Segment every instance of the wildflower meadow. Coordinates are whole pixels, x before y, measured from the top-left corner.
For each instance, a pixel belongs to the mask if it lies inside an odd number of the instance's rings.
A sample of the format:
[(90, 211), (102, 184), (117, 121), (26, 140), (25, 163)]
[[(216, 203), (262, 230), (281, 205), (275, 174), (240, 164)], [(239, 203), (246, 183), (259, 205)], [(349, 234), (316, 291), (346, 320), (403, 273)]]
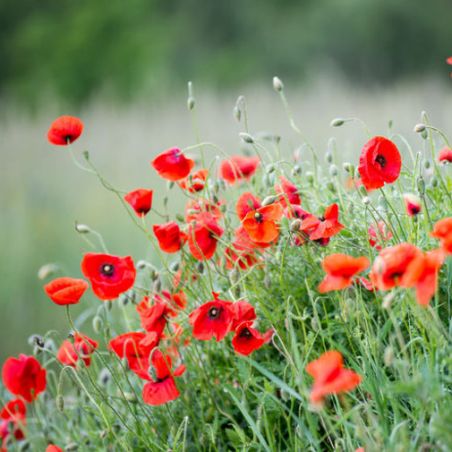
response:
[[(2, 364), (0, 431), (3, 451), (290, 451), (452, 451), (452, 258), (452, 147), (448, 137), (422, 111), (411, 135), (403, 137), (390, 120), (386, 130), (375, 131), (359, 118), (337, 118), (331, 121), (332, 136), (337, 127), (362, 130), (365, 140), (354, 143), (355, 154), (347, 162), (333, 136), (328, 139), (326, 149), (313, 149), (307, 129), (291, 115), (290, 99), (280, 78), (274, 77), (275, 107), (283, 109), (298, 141), (291, 144), (279, 135), (256, 133), (243, 95), (238, 98), (232, 112), (240, 130), (241, 152), (199, 139), (187, 148), (149, 149), (149, 161), (135, 161), (167, 182), (166, 192), (147, 186), (119, 189), (96, 163), (96, 149), (79, 148), (77, 140), (91, 124), (70, 114), (58, 117), (42, 132), (56, 153), (65, 153), (74, 163), (74, 171), (85, 171), (115, 198), (148, 245), (139, 256), (119, 255), (88, 222), (74, 226), (87, 251), (79, 256), (80, 272), (68, 275), (62, 267), (43, 263), (39, 273), (48, 302), (45, 309), (66, 311), (65, 337), (54, 331), (32, 336), (19, 356), (9, 356)], [(190, 83), (187, 120), (196, 124), (197, 105)], [(183, 199), (185, 210), (171, 211), (168, 200)], [(150, 251), (158, 265), (146, 258)], [(153, 206), (157, 198), (164, 208)]]

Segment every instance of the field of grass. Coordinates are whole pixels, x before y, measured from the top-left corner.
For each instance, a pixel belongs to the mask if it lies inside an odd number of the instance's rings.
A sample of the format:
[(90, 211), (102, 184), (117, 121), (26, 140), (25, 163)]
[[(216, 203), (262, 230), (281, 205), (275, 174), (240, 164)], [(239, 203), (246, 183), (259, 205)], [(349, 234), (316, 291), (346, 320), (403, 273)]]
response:
[[(181, 397), (167, 405), (152, 408), (141, 402), (142, 383), (107, 351), (108, 340), (116, 334), (140, 328), (134, 305), (115, 302), (111, 309), (91, 295), (71, 311), (77, 327), (101, 342), (90, 366), (61, 372), (50, 349), (39, 354), (49, 367), (47, 392), (33, 406), (26, 438), (35, 450), (42, 450), (49, 441), (64, 446), (77, 444), (80, 450), (353, 450), (362, 446), (368, 451), (452, 450), (451, 420), (451, 258), (441, 269), (439, 286), (428, 310), (417, 305), (412, 290), (395, 288), (389, 303), (387, 292), (370, 292), (359, 285), (322, 295), (316, 289), (323, 276), (321, 260), (332, 252), (367, 256), (372, 263), (379, 252), (368, 245), (367, 229), (379, 214), (391, 227), (394, 236), (388, 245), (408, 241), (427, 251), (439, 245), (429, 234), (435, 221), (450, 215), (450, 168), (432, 166), (432, 158), (443, 145), (441, 136), (430, 130), (426, 140), (412, 130), (415, 124), (427, 120), (452, 137), (451, 89), (433, 80), (381, 89), (356, 90), (342, 82), (320, 81), (298, 90), (285, 89), (296, 124), (315, 149), (316, 164), (306, 146), (301, 148), (300, 174), (293, 174), (293, 154), (305, 141), (292, 128), (277, 94), (269, 87), (246, 87), (239, 93), (217, 96), (197, 88), (195, 114), (188, 114), (182, 98), (125, 108), (98, 102), (78, 113), (85, 123), (84, 135), (72, 146), (81, 163), (81, 150), (89, 150), (91, 163), (117, 188), (126, 191), (139, 187), (154, 188), (154, 207), (161, 211), (168, 187), (148, 164), (161, 151), (173, 146), (186, 147), (200, 142), (213, 142), (232, 155), (244, 149), (267, 153), (258, 175), (247, 185), (218, 193), (226, 202), (225, 243), (230, 243), (236, 199), (246, 188), (262, 198), (273, 193), (274, 179), (284, 174), (295, 183), (301, 195), (303, 208), (318, 215), (330, 204), (337, 201), (344, 230), (325, 248), (312, 243), (293, 247), (289, 221), (283, 222), (280, 242), (269, 251), (263, 251), (264, 265), (245, 271), (218, 269), (216, 258), (200, 267), (188, 254), (166, 260), (160, 276), (163, 287), (172, 288), (170, 267), (175, 261), (199, 277), (185, 287), (189, 308), (178, 318), (192, 344), (180, 351), (187, 370), (178, 380)], [(0, 300), (2, 311), (0, 327), (1, 357), (33, 352), (27, 336), (52, 330), (53, 341), (61, 341), (70, 329), (63, 309), (56, 308), (45, 295), (36, 274), (43, 263), (58, 263), (66, 274), (80, 278), (80, 257), (91, 248), (74, 229), (76, 220), (101, 232), (111, 254), (149, 260), (160, 269), (160, 260), (113, 194), (103, 189), (95, 176), (76, 169), (67, 150), (49, 146), (45, 136), (49, 123), (61, 112), (55, 107), (32, 118), (10, 109), (1, 112), (0, 222)], [(187, 314), (211, 297), (212, 289), (228, 300), (247, 299), (257, 310), (260, 331), (274, 328), (273, 340), (249, 357), (236, 356), (228, 340), (203, 342), (191, 338)], [(347, 175), (341, 166), (346, 160), (357, 166), (360, 150), (371, 134), (392, 136), (404, 158), (400, 182), (370, 195), (370, 207), (358, 190), (345, 189)], [(331, 348), (342, 352), (345, 365), (362, 375), (362, 382), (354, 392), (329, 398), (320, 412), (313, 411), (308, 399), (312, 380), (305, 371), (306, 365)], [(420, 174), (427, 184), (426, 207), (415, 220), (405, 214), (401, 193), (407, 191), (416, 193)], [(245, 130), (244, 116), (239, 124), (231, 115), (238, 94), (245, 94), (249, 133), (258, 140), (259, 146), (245, 145), (238, 135)], [(167, 209), (172, 219), (183, 210), (186, 198), (175, 188), (170, 192)], [(365, 122), (371, 133), (357, 120), (332, 129), (329, 122), (335, 117), (357, 117)], [(148, 273), (142, 272), (139, 283), (152, 293), (157, 290)], [(207, 144), (203, 157), (209, 163), (214, 162), (218, 152)], [(103, 321), (95, 333), (90, 322), (95, 314)], [(432, 170), (443, 183), (432, 186)], [(152, 214), (146, 227), (162, 220)], [(282, 137), (277, 146), (266, 135)], [(190, 153), (200, 162), (199, 148)], [(328, 150), (332, 151), (332, 162), (325, 158)], [(270, 170), (272, 160), (282, 161)]]

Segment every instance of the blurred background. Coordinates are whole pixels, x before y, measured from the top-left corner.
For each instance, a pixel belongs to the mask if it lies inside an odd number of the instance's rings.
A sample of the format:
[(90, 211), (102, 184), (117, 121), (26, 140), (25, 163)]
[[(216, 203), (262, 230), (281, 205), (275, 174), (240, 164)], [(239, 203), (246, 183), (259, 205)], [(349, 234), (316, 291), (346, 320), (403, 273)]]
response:
[(0, 358), (28, 350), (26, 339), (32, 333), (45, 333), (48, 329), (67, 330), (64, 312), (46, 299), (36, 273), (43, 263), (58, 263), (68, 275), (80, 276), (79, 263), (83, 252), (90, 248), (73, 229), (76, 220), (101, 231), (112, 253), (152, 259), (151, 250), (112, 194), (105, 191), (94, 177), (75, 168), (67, 149), (49, 146), (46, 139), (47, 127), (55, 117), (65, 113), (82, 117), (86, 133), (73, 146), (78, 157), (87, 148), (95, 164), (114, 185), (126, 191), (143, 186), (155, 189), (155, 206), (160, 206), (164, 187), (148, 164), (155, 154), (171, 146), (183, 147), (196, 143), (197, 132), (186, 106), (186, 82), (194, 82), (198, 132), (203, 141), (213, 141), (232, 154), (240, 151), (239, 128), (231, 113), (238, 95), (246, 95), (252, 132), (269, 131), (283, 136), (282, 147), (289, 154), (300, 142), (291, 131), (277, 96), (272, 89), (271, 78), (277, 74), (284, 82), (296, 121), (322, 155), (330, 136), (337, 136), (340, 155), (355, 160), (366, 136), (356, 125), (331, 130), (329, 122), (337, 116), (358, 116), (367, 123), (373, 133), (386, 133), (388, 120), (416, 146), (422, 145), (411, 129), (426, 109), (433, 123), (451, 135), (452, 82), (445, 59), (452, 54), (451, 0), (298, 0), (173, 0), (0, 0)]

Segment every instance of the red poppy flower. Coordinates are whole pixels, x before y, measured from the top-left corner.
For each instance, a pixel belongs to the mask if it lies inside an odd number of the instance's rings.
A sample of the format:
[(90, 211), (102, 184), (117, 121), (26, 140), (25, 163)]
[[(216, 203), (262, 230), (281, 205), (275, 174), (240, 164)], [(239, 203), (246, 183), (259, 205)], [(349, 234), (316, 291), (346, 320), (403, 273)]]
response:
[(144, 385), (142, 396), (145, 403), (155, 406), (163, 404), (176, 399), (180, 394), (176, 386), (174, 377), (181, 376), (185, 371), (185, 365), (178, 366), (172, 373), (172, 361), (170, 357), (164, 355), (159, 349), (153, 352), (151, 360), (155, 371), (155, 378), (148, 378), (150, 381)]
[(243, 225), (241, 225), (235, 229), (234, 240), (233, 244), (236, 249), (247, 251), (252, 251), (259, 248), (266, 248), (270, 247), (273, 243), (268, 243), (253, 241), (248, 234)]
[(158, 241), (161, 250), (167, 253), (175, 253), (179, 251), (187, 239), (187, 235), (181, 231), (179, 226), (176, 222), (172, 221), (161, 225), (153, 225), (153, 231)]
[(416, 298), (419, 304), (426, 307), (429, 304), (430, 300), (435, 293), (437, 288), (438, 273), (444, 261), (444, 253), (438, 249), (426, 253), (423, 255), (423, 259), (421, 264), (421, 271), (419, 272), (416, 267), (415, 272), (411, 266), (411, 271), (408, 271), (404, 278), (404, 287), (414, 287), (416, 292)]
[(245, 218), (248, 213), (256, 210), (261, 207), (261, 203), (259, 199), (249, 192), (244, 192), (238, 199), (236, 205), (236, 211), (237, 215), (241, 221)]
[(369, 244), (374, 247), (380, 252), (382, 248), (381, 244), (390, 240), (393, 236), (390, 230), (386, 229), (386, 224), (382, 221), (377, 222), (377, 231), (373, 225), (369, 226), (368, 230), (369, 240)]
[(375, 260), (370, 273), (370, 279), (374, 285), (379, 290), (389, 290), (396, 286), (409, 287), (404, 284), (404, 279), (408, 273), (410, 280), (420, 273), (423, 259), (422, 252), (414, 245), (407, 243), (403, 243), (398, 245), (383, 249)]
[(47, 134), (48, 140), (51, 144), (58, 145), (67, 145), (75, 141), (82, 133), (83, 129), (83, 125), (82, 121), (78, 118), (72, 116), (64, 115), (59, 117), (54, 121), (52, 123), (49, 129)]
[(240, 324), (235, 331), (235, 334), (232, 340), (232, 345), (235, 351), (239, 354), (247, 356), (256, 350), (260, 348), (266, 343), (270, 341), (273, 335), (274, 331), (270, 329), (262, 335), (258, 330), (252, 328), (253, 321), (247, 321)]
[(418, 196), (417, 196), (413, 194), (407, 193), (403, 195), (406, 210), (408, 215), (411, 216), (415, 216), (420, 213), (422, 208), (421, 203), (421, 201)]
[(230, 184), (233, 184), (238, 181), (243, 180), (249, 180), (256, 170), (260, 162), (259, 157), (248, 157), (237, 155), (227, 160), (222, 161), (220, 165), (220, 177), (225, 180)]
[(274, 204), (267, 205), (248, 212), (242, 222), (244, 228), (251, 240), (258, 242), (269, 243), (275, 241), (279, 235), (279, 227), (277, 223), (282, 218), (283, 210), (281, 204), (277, 203), (272, 203)]
[(137, 332), (128, 332), (130, 333), (125, 333), (110, 340), (109, 347), (120, 359), (126, 359), (130, 370), (132, 371), (141, 378), (148, 379), (149, 357), (153, 349), (159, 345), (160, 337), (154, 332), (149, 333)]
[(208, 169), (200, 169), (179, 182), (179, 186), (183, 189), (189, 191), (187, 192), (193, 193), (198, 192), (203, 190), (208, 176)]
[(222, 201), (214, 202), (201, 198), (193, 199), (188, 201), (185, 208), (185, 219), (187, 223), (189, 223), (194, 220), (196, 220), (199, 214), (208, 213), (212, 215), (217, 221), (221, 219), (223, 215), (220, 208), (223, 203)]
[(301, 199), (298, 193), (298, 189), (293, 183), (288, 180), (283, 176), (280, 176), (281, 183), (275, 185), (275, 191), (279, 196), (280, 194), (279, 201), (283, 207), (287, 207), (287, 204), (297, 205), (301, 204)]
[(131, 206), (137, 215), (137, 216), (141, 217), (147, 214), (151, 210), (152, 206), (153, 194), (153, 190), (141, 189), (137, 189), (130, 192), (124, 196), (124, 200)]
[(36, 399), (39, 394), (45, 390), (46, 386), (46, 370), (42, 368), (38, 360), (32, 356), (20, 354), (18, 358), (13, 357), (9, 357), (5, 362), (2, 369), (2, 377), (4, 385), (12, 394), (23, 397), (27, 402), (31, 402)]
[(325, 397), (328, 395), (351, 391), (361, 382), (361, 376), (349, 369), (343, 368), (343, 359), (341, 353), (337, 351), (328, 351), (320, 356), (317, 360), (311, 362), (306, 366), (306, 370), (314, 379), (314, 383), (311, 391), (310, 400), (313, 405), (321, 405)]
[(188, 242), (190, 251), (193, 257), (198, 260), (208, 260), (213, 256), (216, 250), (218, 237), (221, 237), (224, 231), (218, 224), (214, 216), (209, 213), (202, 213), (197, 215), (196, 219), (189, 225), (188, 232)]
[(448, 217), (438, 221), (434, 226), (432, 233), (431, 231), (431, 236), (436, 238), (440, 240), (443, 248), (447, 253), (452, 254), (452, 217)]
[(168, 316), (174, 316), (175, 314), (174, 310), (164, 301), (160, 297), (155, 299), (154, 303), (150, 303), (149, 297), (144, 297), (142, 301), (137, 305), (136, 309), (140, 317), (142, 326), (147, 332), (154, 332), (159, 336), (161, 336), (166, 325)]
[(188, 176), (194, 165), (194, 160), (187, 158), (179, 148), (172, 148), (160, 154), (152, 161), (152, 165), (159, 175), (163, 178), (172, 181), (177, 181), (185, 178)]
[(185, 294), (182, 290), (177, 292), (171, 293), (169, 291), (163, 290), (162, 292), (163, 298), (158, 295), (154, 295), (157, 300), (164, 301), (168, 304), (168, 306), (174, 310), (182, 310), (186, 308), (187, 304), (187, 299)]
[(385, 183), (392, 183), (396, 181), (399, 176), (401, 168), (401, 157), (397, 146), (391, 141), (385, 137), (377, 136), (368, 141), (364, 146), (361, 153), (358, 170), (363, 184), (367, 190), (371, 190), (383, 187)]
[(256, 313), (254, 307), (248, 302), (244, 300), (234, 302), (231, 307), (233, 313), (234, 319), (231, 328), (234, 331), (241, 323), (245, 322), (254, 321), (256, 318)]
[(219, 299), (217, 293), (213, 293), (214, 299), (205, 303), (193, 311), (189, 316), (189, 321), (193, 328), (193, 336), (199, 340), (210, 340), (213, 336), (218, 341), (222, 340), (231, 329), (234, 319), (234, 314), (231, 302)]
[(49, 444), (46, 449), (45, 452), (63, 452), (63, 449), (62, 449), (58, 446), (51, 444)]
[(62, 277), (53, 280), (44, 286), (44, 290), (51, 300), (58, 305), (66, 305), (78, 303), (86, 290), (89, 286), (87, 282), (81, 279), (76, 279), (68, 277)]
[(438, 161), (444, 163), (452, 163), (452, 148), (444, 148), (438, 152)]
[(352, 283), (352, 278), (358, 273), (366, 269), (370, 263), (366, 257), (357, 257), (357, 258), (343, 254), (334, 254), (324, 257), (322, 267), (327, 274), (318, 287), (319, 292), (323, 293), (335, 290), (340, 290), (350, 286)]
[(91, 363), (91, 356), (98, 347), (98, 342), (85, 335), (79, 333), (75, 333), (72, 343), (70, 340), (64, 340), (57, 353), (57, 358), (63, 365), (68, 366), (75, 367), (79, 359), (82, 359), (86, 366), (89, 367)]
[(96, 296), (102, 300), (109, 300), (117, 298), (120, 294), (126, 291), (132, 287), (135, 280), (136, 272), (133, 261), (131, 257), (120, 257), (107, 254), (89, 253), (84, 255), (81, 265), (82, 272), (91, 282), (92, 289)]
[(328, 239), (341, 231), (345, 227), (338, 221), (339, 213), (337, 204), (332, 204), (325, 209), (324, 217), (318, 218), (313, 215), (306, 217), (302, 222), (300, 229), (308, 234), (310, 239), (314, 241), (317, 240)]
[(452, 65), (452, 56), (451, 56), (447, 58), (446, 61), (447, 64)]
[(26, 405), (22, 399), (13, 399), (5, 404), (0, 413), (0, 438), (5, 441), (11, 433), (18, 441), (24, 439), (25, 435), (23, 429), (26, 424)]

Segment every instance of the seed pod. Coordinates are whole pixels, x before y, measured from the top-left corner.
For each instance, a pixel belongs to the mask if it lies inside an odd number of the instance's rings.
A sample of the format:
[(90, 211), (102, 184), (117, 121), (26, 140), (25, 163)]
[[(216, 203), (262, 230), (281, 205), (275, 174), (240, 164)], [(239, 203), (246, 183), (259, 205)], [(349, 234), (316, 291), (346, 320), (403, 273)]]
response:
[(250, 144), (254, 143), (254, 138), (249, 134), (244, 132), (240, 132), (242, 133), (239, 133), (239, 137), (246, 143)]
[(329, 151), (328, 150), (325, 154), (325, 159), (327, 163), (332, 163), (333, 159), (333, 156), (331, 152)]
[(425, 193), (425, 182), (423, 177), (421, 176), (420, 175), (417, 179), (417, 188), (420, 195), (424, 195)]
[(59, 394), (56, 398), (55, 400), (56, 406), (58, 410), (58, 411), (63, 412), (64, 410), (64, 400), (63, 396)]
[(429, 169), (431, 167), (431, 163), (430, 160), (425, 160), (424, 163), (424, 167), (425, 169)]
[(98, 334), (99, 334), (101, 330), (103, 322), (101, 317), (96, 315), (93, 319), (92, 322), (93, 329), (97, 335)]
[(419, 133), (423, 132), (427, 129), (426, 128), (425, 124), (419, 123), (420, 124), (416, 124), (414, 128), (414, 132)]
[(437, 187), (438, 185), (438, 179), (436, 177), (432, 177), (430, 182), (431, 182), (432, 187)]
[(336, 165), (332, 164), (329, 168), (329, 172), (332, 177), (336, 177), (338, 174), (338, 170)]
[(300, 175), (302, 171), (301, 167), (298, 165), (294, 165), (294, 167), (292, 169), (292, 174), (293, 176)]
[(284, 86), (282, 82), (277, 76), (273, 77), (273, 87), (276, 92), (280, 92), (283, 90)]
[(267, 196), (262, 202), (262, 206), (266, 206), (274, 203), (278, 200), (279, 196), (274, 196), (274, 195), (272, 196)]
[(204, 271), (204, 264), (201, 262), (200, 261), (197, 265), (197, 270), (201, 275)]
[(330, 124), (331, 127), (338, 127), (342, 126), (345, 122), (345, 120), (341, 118), (336, 118), (332, 120)]
[(329, 181), (326, 184), (327, 189), (331, 191), (332, 193), (336, 192), (336, 188), (333, 182)]
[(159, 277), (158, 279), (156, 279), (153, 285), (153, 292), (158, 293), (161, 291), (162, 287), (162, 283)]
[(51, 276), (57, 272), (59, 268), (56, 264), (50, 263), (51, 264), (46, 264), (40, 267), (38, 271), (38, 279), (43, 280)]
[(88, 226), (84, 224), (80, 224), (76, 222), (75, 224), (75, 228), (77, 232), (83, 234), (90, 233), (91, 231), (92, 230)]

